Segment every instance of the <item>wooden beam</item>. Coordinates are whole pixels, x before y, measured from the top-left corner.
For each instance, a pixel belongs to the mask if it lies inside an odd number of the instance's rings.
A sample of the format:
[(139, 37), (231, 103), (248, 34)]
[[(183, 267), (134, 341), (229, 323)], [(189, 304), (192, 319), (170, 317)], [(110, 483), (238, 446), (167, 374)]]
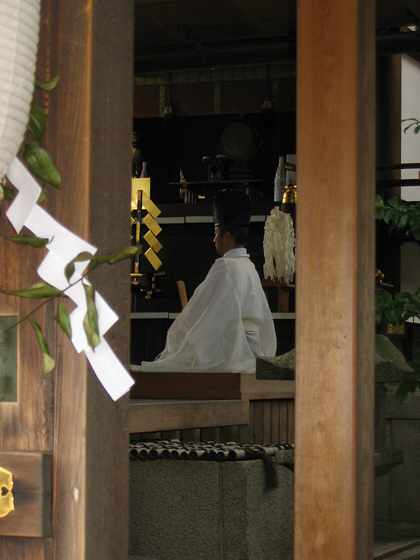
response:
[(152, 372), (132, 372), (132, 376), (136, 381), (130, 392), (132, 398), (145, 399), (175, 399), (241, 399), (241, 373), (237, 372), (165, 372), (156, 371)]
[(257, 379), (255, 373), (223, 372), (137, 372), (132, 369), (131, 374), (136, 381), (131, 390), (131, 399), (248, 399), (287, 399), (294, 398), (295, 392), (295, 380), (281, 380)]
[(299, 198), (297, 211), (298, 231), (297, 241), (296, 408), (295, 560), (371, 560), (373, 548), (374, 356), (374, 200), (375, 172), (375, 27), (373, 0), (358, 2), (347, 0), (301, 0), (298, 5), (297, 157)]
[(249, 401), (236, 399), (230, 400), (211, 400), (141, 399), (132, 399), (129, 406), (128, 423), (130, 433), (155, 432), (180, 429), (209, 428), (223, 426), (247, 425), (249, 421)]

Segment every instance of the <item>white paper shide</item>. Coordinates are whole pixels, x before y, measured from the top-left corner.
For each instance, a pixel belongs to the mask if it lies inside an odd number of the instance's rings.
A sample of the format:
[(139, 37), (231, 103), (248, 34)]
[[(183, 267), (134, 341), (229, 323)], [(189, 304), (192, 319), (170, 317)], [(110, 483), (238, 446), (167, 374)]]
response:
[(16, 157), (22, 143), (28, 121), (34, 86), (36, 57), (39, 30), (40, 0), (0, 0), (0, 180), (6, 175), (18, 192), (6, 215), (18, 234), (25, 225), (36, 237), (48, 238), (47, 253), (37, 272), (43, 280), (61, 291), (66, 289), (66, 294), (75, 305), (70, 315), (72, 330), (72, 342), (77, 352), (84, 352), (99, 380), (112, 399), (116, 400), (128, 392), (134, 381), (115, 355), (103, 337), (118, 318), (99, 293), (95, 292), (95, 302), (98, 314), (98, 323), (101, 342), (93, 351), (90, 347), (83, 326), (83, 320), (87, 309), (86, 298), (81, 279), (86, 263), (77, 263), (70, 285), (64, 273), (66, 265), (80, 253), (86, 251), (94, 255), (98, 249), (61, 225), (37, 204), (41, 188), (24, 166)]

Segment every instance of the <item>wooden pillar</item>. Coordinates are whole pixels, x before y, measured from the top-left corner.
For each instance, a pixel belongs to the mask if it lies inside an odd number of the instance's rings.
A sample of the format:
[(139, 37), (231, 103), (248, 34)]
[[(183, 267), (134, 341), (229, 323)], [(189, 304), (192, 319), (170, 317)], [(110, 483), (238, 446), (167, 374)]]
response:
[[(34, 317), (44, 328), (50, 350), (56, 359), (56, 368), (46, 377), (42, 377), (42, 358), (30, 326), (23, 324), (18, 330), (18, 403), (0, 403), (1, 434), (0, 447), (3, 451), (13, 450), (51, 452), (53, 457), (52, 535), (47, 538), (0, 537), (0, 556), (2, 560), (94, 560), (111, 560), (128, 558), (128, 432), (126, 420), (128, 396), (114, 403), (100, 384), (83, 354), (79, 355), (54, 322), (55, 306), (51, 303)], [(62, 175), (61, 192), (49, 189), (45, 208), (59, 222), (103, 251), (112, 252), (130, 244), (130, 198), (132, 105), (133, 3), (108, 0), (43, 0), (37, 78), (44, 82), (59, 74), (60, 80), (56, 90), (40, 100), (48, 112), (46, 147), (53, 156)], [(105, 336), (124, 364), (129, 362), (129, 312), (130, 292), (129, 263), (125, 262), (114, 267), (102, 268), (90, 281), (121, 318)], [(2, 287), (23, 288), (39, 280), (35, 271), (44, 253), (10, 246), (1, 238), (0, 267)], [(31, 307), (29, 301), (13, 301), (1, 295), (0, 300), (1, 315), (15, 314), (21, 317)], [(12, 233), (3, 213), (0, 222), (2, 233)]]
[(375, 169), (375, 25), (373, 0), (358, 2), (350, 0), (299, 1), (298, 9), (297, 153), (298, 171), (297, 307), (295, 523), (295, 560), (372, 560), (373, 550), (374, 348), (374, 211)]
[[(78, 233), (92, 242), (102, 251), (112, 251), (130, 244), (129, 224), (131, 153), (133, 18), (132, 3), (109, 0), (60, 0), (57, 13), (58, 53), (56, 68), (61, 77), (57, 109), (57, 161), (64, 174), (63, 197), (57, 197), (58, 209), (63, 220)], [(126, 423), (127, 397), (114, 404), (90, 370), (84, 357), (75, 356), (73, 350), (66, 347), (57, 381), (55, 405), (55, 429), (56, 485), (55, 508), (56, 548), (54, 558), (77, 558), (81, 560), (126, 558), (128, 554), (128, 435)], [(120, 266), (100, 270), (91, 280), (106, 300), (120, 315), (120, 324), (105, 336), (124, 361), (128, 363), (129, 341), (128, 330), (130, 292), (128, 262)]]

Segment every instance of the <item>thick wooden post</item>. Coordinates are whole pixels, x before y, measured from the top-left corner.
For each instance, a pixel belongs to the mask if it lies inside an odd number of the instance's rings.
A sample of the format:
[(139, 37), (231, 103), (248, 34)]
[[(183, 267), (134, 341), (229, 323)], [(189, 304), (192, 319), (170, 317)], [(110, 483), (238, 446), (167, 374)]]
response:
[(374, 346), (374, 202), (375, 178), (375, 33), (373, 0), (358, 2), (351, 0), (299, 0), (298, 8), (297, 157), (298, 164), (297, 313), (296, 335), (297, 343), (295, 529), (295, 560), (371, 560), (373, 552)]
[[(57, 15), (58, 44), (56, 70), (61, 76), (58, 94), (56, 152), (58, 165), (63, 171), (63, 196), (57, 197), (58, 212), (64, 222), (76, 232), (96, 245), (100, 251), (113, 251), (130, 244), (129, 230), (132, 96), (132, 3), (97, 0), (88, 3), (82, 0), (60, 0)], [(127, 456), (128, 434), (126, 423), (127, 397), (114, 404), (90, 370), (84, 356), (78, 357), (65, 345), (56, 386), (54, 451), (56, 472), (54, 523), (56, 533), (54, 558), (79, 560), (128, 558), (128, 461)], [(120, 315), (120, 324), (105, 336), (127, 364), (129, 346), (128, 327), (130, 292), (128, 263), (118, 267), (99, 270), (91, 282)]]
[[(18, 403), (0, 403), (1, 436), (0, 445), (4, 458), (13, 450), (52, 453), (53, 474), (52, 491), (52, 534), (47, 538), (20, 538), (0, 537), (0, 556), (2, 560), (111, 560), (128, 558), (128, 439), (127, 418), (128, 396), (114, 403), (99, 383), (83, 354), (79, 355), (56, 325), (54, 304), (50, 304), (34, 317), (44, 327), (49, 347), (56, 359), (56, 368), (46, 377), (42, 377), (42, 358), (31, 327), (25, 324), (18, 329)], [(37, 78), (44, 82), (58, 74), (61, 78), (55, 91), (39, 100), (48, 113), (46, 144), (62, 175), (61, 192), (49, 189), (45, 209), (62, 224), (103, 251), (112, 252), (130, 244), (130, 198), (132, 106), (133, 3), (108, 0), (43, 0)], [(101, 269), (90, 281), (121, 318), (105, 336), (123, 362), (129, 362), (129, 308), (130, 296), (129, 263)], [(0, 271), (2, 288), (23, 288), (37, 281), (36, 270), (44, 252), (15, 248), (1, 240)], [(14, 301), (1, 295), (0, 300), (1, 315), (23, 315), (31, 306), (29, 301)], [(4, 214), (0, 218), (1, 234), (12, 234)]]

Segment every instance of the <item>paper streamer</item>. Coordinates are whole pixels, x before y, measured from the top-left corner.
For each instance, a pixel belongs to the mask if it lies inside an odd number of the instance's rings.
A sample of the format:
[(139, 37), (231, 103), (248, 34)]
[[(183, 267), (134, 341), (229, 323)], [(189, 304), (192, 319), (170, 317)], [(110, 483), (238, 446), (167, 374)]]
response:
[[(32, 176), (18, 159), (14, 158), (7, 172), (7, 177), (18, 191), (17, 195), (6, 214), (18, 234), (24, 225), (38, 237), (48, 238), (49, 242), (46, 247), (48, 251), (37, 272), (44, 281), (61, 291), (66, 289), (66, 294), (76, 305), (70, 316), (72, 331), (72, 342), (77, 352), (83, 351), (87, 357), (94, 372), (112, 399), (116, 400), (128, 392), (134, 381), (103, 338), (105, 334), (119, 318), (97, 291), (95, 295), (95, 303), (98, 314), (98, 325), (101, 342), (93, 351), (90, 347), (82, 324), (87, 310), (86, 298), (81, 279), (87, 263), (76, 263), (75, 271), (69, 283), (64, 272), (66, 265), (80, 253), (86, 251), (94, 255), (98, 249), (79, 237), (60, 224), (43, 209), (37, 203), (41, 188)], [(83, 282), (88, 283), (84, 278)]]
[(18, 234), (25, 225), (35, 236), (49, 239), (48, 253), (38, 269), (38, 274), (44, 281), (60, 290), (65, 290), (76, 306), (70, 317), (73, 334), (72, 341), (78, 352), (84, 351), (98, 378), (112, 399), (116, 400), (129, 391), (134, 382), (102, 337), (118, 318), (100, 295), (96, 293), (95, 301), (98, 314), (98, 325), (101, 342), (94, 352), (89, 346), (83, 327), (83, 319), (86, 313), (86, 299), (84, 289), (80, 280), (86, 264), (76, 263), (74, 273), (69, 283), (64, 273), (64, 266), (84, 250), (93, 255), (97, 249), (62, 226), (37, 204), (41, 188), (31, 175), (16, 157), (26, 131), (33, 92), (39, 29), (40, 9), (40, 0), (0, 0), (0, 180), (7, 174), (8, 178), (19, 192), (7, 212), (7, 216)]

